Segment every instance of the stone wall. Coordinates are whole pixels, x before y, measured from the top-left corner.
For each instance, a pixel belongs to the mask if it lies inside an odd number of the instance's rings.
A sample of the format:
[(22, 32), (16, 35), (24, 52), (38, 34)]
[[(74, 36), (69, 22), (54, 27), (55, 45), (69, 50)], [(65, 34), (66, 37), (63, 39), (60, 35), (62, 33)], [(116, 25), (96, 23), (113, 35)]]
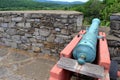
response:
[(63, 49), (68, 42), (70, 42), (73, 37), (72, 34), (77, 32), (81, 29), (83, 18), (83, 14), (79, 12), (71, 11), (1, 11), (0, 14), (0, 45), (10, 46), (11, 47), (26, 50), (31, 52), (44, 53), (50, 54), (51, 53), (59, 53), (59, 51)]
[(111, 22), (110, 27), (110, 35), (108, 37), (108, 44), (111, 56), (112, 59), (114, 60), (118, 60), (120, 63), (120, 13), (116, 13), (118, 14), (114, 14), (110, 16), (110, 24)]

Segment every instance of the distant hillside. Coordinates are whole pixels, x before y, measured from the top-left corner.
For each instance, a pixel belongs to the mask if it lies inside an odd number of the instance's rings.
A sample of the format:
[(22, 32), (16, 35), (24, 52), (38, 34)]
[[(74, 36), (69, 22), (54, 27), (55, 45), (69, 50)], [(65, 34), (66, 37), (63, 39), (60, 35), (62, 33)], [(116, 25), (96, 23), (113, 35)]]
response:
[(84, 2), (79, 1), (69, 2), (65, 1), (67, 2), (63, 1), (58, 1), (46, 0), (35, 0), (33, 1), (44, 2), (54, 3), (61, 4), (84, 4)]
[(43, 2), (38, 2), (31, 0), (0, 0), (0, 10), (41, 10), (45, 9), (43, 10), (54, 9), (64, 9), (62, 8), (66, 6), (64, 5), (59, 4), (55, 3)]
[(68, 10), (74, 5), (79, 4), (77, 5), (82, 4), (84, 3), (80, 2), (71, 2), (73, 3), (65, 2), (56, 1), (44, 0), (0, 0), (0, 10), (3, 10), (1, 11), (6, 10)]

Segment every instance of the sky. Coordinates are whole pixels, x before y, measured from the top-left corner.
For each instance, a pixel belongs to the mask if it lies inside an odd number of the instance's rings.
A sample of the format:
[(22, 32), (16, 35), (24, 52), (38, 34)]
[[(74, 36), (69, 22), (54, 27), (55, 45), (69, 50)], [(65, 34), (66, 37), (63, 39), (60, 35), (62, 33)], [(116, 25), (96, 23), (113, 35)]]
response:
[(79, 1), (83, 2), (87, 2), (89, 0), (50, 0), (53, 1), (58, 1), (69, 2)]

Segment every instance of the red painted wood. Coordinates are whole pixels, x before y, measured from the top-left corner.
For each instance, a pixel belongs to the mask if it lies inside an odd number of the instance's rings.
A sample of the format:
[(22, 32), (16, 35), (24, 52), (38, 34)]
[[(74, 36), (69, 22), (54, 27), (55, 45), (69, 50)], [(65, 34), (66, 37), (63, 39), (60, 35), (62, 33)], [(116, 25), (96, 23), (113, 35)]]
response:
[(50, 72), (50, 76), (49, 80), (70, 80), (72, 72), (68, 71), (58, 67), (56, 64), (51, 70)]
[(120, 77), (120, 71), (118, 71), (117, 74), (118, 77)]
[[(99, 39), (98, 48), (98, 65), (100, 65), (104, 67), (105, 69), (105, 79), (103, 80), (110, 80), (109, 74), (110, 64), (110, 56), (107, 43), (106, 36), (104, 32), (99, 32), (99, 36), (103, 36), (104, 38), (103, 39)], [(97, 80), (101, 80), (103, 79), (99, 79)]]
[[(82, 36), (85, 32), (85, 30), (81, 30), (83, 31), (80, 31), (78, 35), (75, 36), (72, 40), (60, 53), (60, 57), (64, 56), (65, 57), (69, 58), (73, 55), (71, 54), (73, 50), (80, 40), (81, 40)], [(77, 36), (80, 35), (79, 37)]]

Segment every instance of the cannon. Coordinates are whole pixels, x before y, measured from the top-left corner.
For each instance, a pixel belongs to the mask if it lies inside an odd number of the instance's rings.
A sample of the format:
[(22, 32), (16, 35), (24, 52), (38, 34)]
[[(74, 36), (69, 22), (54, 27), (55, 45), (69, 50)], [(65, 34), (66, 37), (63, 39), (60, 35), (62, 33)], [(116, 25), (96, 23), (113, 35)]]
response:
[(85, 64), (85, 62), (89, 62), (90, 63), (94, 61), (96, 57), (96, 52), (97, 38), (99, 38), (98, 34), (98, 30), (100, 22), (101, 21), (97, 18), (94, 18), (92, 21), (92, 25), (91, 23), (90, 27), (82, 37), (82, 38), (75, 48), (74, 47), (73, 53), (73, 57), (77, 60), (79, 64)]
[[(85, 31), (86, 30), (81, 30), (71, 41), (60, 53), (60, 59), (51, 70), (50, 72), (50, 76), (49, 80), (71, 80), (71, 75), (76, 74), (77, 74), (76, 76), (78, 77), (78, 74), (82, 75), (82, 74), (87, 76), (84, 77), (89, 77), (89, 76), (95, 79), (96, 80), (109, 80), (113, 79), (116, 80), (117, 77), (120, 77), (120, 71), (118, 71), (118, 66), (116, 62), (117, 61), (110, 61), (110, 56), (107, 43), (106, 34), (103, 32), (98, 32), (99, 24), (100, 24), (100, 20), (97, 18), (96, 18), (92, 20), (92, 25), (91, 23), (90, 28)], [(80, 79), (83, 79), (84, 75), (83, 77), (81, 76), (80, 76)], [(96, 60), (96, 63), (93, 63), (94, 60)], [(97, 58), (95, 57), (97, 56)], [(85, 78), (84, 80), (86, 80)], [(96, 54), (97, 52), (97, 55)]]

